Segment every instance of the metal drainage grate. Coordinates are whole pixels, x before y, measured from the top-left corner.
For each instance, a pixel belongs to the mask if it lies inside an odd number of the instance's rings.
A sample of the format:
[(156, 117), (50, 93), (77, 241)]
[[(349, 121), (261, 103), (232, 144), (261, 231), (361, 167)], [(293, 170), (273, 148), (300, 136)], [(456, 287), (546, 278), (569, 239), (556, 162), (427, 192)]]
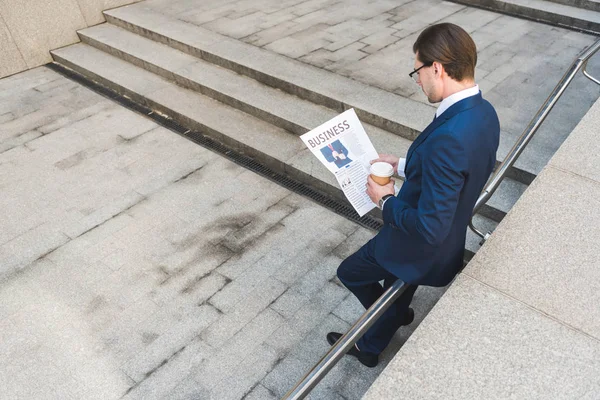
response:
[(114, 101), (127, 108), (142, 114), (153, 120), (158, 124), (173, 131), (194, 142), (272, 181), (293, 192), (308, 198), (344, 217), (364, 227), (374, 230), (380, 230), (382, 226), (382, 221), (369, 215), (359, 217), (352, 207), (332, 197), (301, 182), (272, 170), (255, 159), (234, 150), (200, 132), (187, 128), (168, 116), (154, 111), (148, 107), (101, 84), (93, 81), (81, 74), (56, 62), (45, 65), (50, 69)]

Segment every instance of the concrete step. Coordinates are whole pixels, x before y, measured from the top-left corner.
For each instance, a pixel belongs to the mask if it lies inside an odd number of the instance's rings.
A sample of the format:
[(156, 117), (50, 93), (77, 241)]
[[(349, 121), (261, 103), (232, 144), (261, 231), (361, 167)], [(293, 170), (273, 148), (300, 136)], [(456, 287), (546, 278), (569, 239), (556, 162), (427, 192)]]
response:
[(600, 34), (600, 10), (597, 9), (599, 3), (595, 1), (579, 1), (559, 0), (555, 1), (541, 0), (450, 0), (456, 3), (477, 7), (510, 15), (524, 18), (585, 32), (596, 34)]
[[(145, 38), (110, 24), (104, 24), (80, 31), (79, 34), (83, 42), (177, 83), (181, 86), (194, 90), (298, 135), (302, 134), (323, 122), (335, 116), (337, 112), (323, 106), (317, 105), (277, 89), (263, 85), (255, 80), (199, 59), (165, 45)], [(526, 185), (513, 181), (505, 182), (499, 192), (500, 196), (496, 196), (481, 210), (481, 214), (495, 221), (500, 221), (525, 189)], [(377, 142), (394, 143), (400, 154), (404, 154), (411, 142), (401, 137), (392, 138), (389, 133), (373, 126), (368, 131), (370, 136), (382, 137)]]
[[(354, 108), (361, 120), (411, 140), (429, 124), (435, 111), (434, 107), (379, 89), (345, 77), (227, 37), (166, 15), (138, 3), (104, 12), (107, 21), (122, 28), (209, 62), (231, 70), (314, 103), (323, 105), (340, 113), (349, 108)], [(537, 172), (514, 167), (507, 173), (511, 178), (527, 184), (531, 183)]]
[(202, 28), (165, 15), (145, 7), (141, 4), (135, 4), (139, 7), (127, 6), (103, 12), (107, 21), (132, 32), (170, 46), (186, 53), (250, 77), (264, 84), (280, 89), (317, 104), (320, 104), (340, 112), (353, 107), (361, 120), (412, 140), (431, 122), (431, 116), (436, 112), (433, 107), (353, 80), (224, 36)]
[[(273, 169), (284, 173), (302, 182), (325, 192), (339, 199), (345, 199), (334, 178), (309, 151), (298, 137), (281, 128), (192, 90), (184, 88), (162, 77), (88, 45), (81, 43), (51, 52), (55, 61), (82, 74), (91, 79), (159, 112), (172, 116), (184, 126), (190, 126), (233, 148), (258, 160)], [(393, 148), (400, 154), (406, 153), (411, 142), (385, 131), (364, 123), (375, 148)], [(315, 122), (315, 127), (327, 119)]]
[(600, 1), (596, 0), (549, 0), (549, 1), (560, 4), (598, 12), (600, 12)]
[[(172, 116), (179, 122), (187, 126), (191, 126), (234, 149), (255, 158), (271, 168), (344, 201), (345, 199), (334, 178), (309, 151), (299, 139), (285, 130), (189, 89), (183, 88), (166, 79), (86, 44), (82, 43), (52, 51), (52, 56), (57, 62), (158, 112)], [(409, 141), (403, 142), (395, 135), (372, 126), (364, 124), (376, 148), (397, 148), (399, 152), (406, 152)], [(469, 231), (467, 250), (473, 253), (478, 250), (478, 239)], [(479, 221), (485, 221), (485, 229), (493, 230), (498, 223), (483, 215), (477, 217)], [(495, 205), (502, 206), (510, 204), (500, 197)], [(375, 209), (372, 215), (379, 217), (380, 213)], [(505, 211), (492, 209), (496, 215)], [(402, 181), (397, 182), (401, 187)]]
[[(263, 84), (246, 76), (197, 58), (170, 47), (145, 38), (110, 24), (104, 24), (80, 31), (79, 34), (83, 42), (177, 83), (183, 87), (194, 90), (293, 133), (300, 135), (339, 114), (332, 109), (316, 104)], [(400, 149), (408, 149), (411, 143), (408, 139), (397, 137)], [(376, 127), (377, 135), (396, 137)]]
[[(469, 229), (467, 231), (465, 247), (466, 251), (465, 258), (466, 261), (470, 261), (473, 255), (478, 251), (481, 246), (480, 244), (482, 239), (477, 235)], [(493, 232), (496, 228), (498, 226), (498, 222), (485, 217), (479, 214), (476, 214), (473, 219), (473, 224), (475, 228), (484, 233)]]
[(513, 206), (523, 193), (524, 193), (528, 186), (518, 181), (506, 177), (501, 183), (496, 191), (479, 212), (482, 216), (497, 222), (502, 220), (506, 214)]

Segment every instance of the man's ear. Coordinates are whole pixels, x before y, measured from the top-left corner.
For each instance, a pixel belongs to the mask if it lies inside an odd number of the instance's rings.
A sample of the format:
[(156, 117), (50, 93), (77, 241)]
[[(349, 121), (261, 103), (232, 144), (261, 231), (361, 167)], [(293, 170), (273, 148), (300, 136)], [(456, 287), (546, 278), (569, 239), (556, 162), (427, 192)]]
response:
[(443, 64), (439, 63), (440, 62), (434, 61), (432, 67), (434, 72), (436, 76), (440, 77), (442, 76), (444, 71), (444, 67)]

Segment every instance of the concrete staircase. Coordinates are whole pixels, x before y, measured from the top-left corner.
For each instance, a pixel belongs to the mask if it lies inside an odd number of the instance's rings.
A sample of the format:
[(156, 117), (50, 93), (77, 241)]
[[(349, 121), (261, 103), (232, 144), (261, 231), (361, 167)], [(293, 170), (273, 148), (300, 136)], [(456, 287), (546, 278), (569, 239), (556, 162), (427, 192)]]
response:
[[(430, 121), (435, 109), (428, 105), (408, 99), (255, 47), (164, 15), (150, 9), (135, 5), (104, 12), (107, 23), (79, 31), (81, 43), (53, 51), (52, 55), (56, 62), (159, 113), (167, 115), (182, 125), (201, 132), (234, 149), (252, 157), (273, 169), (344, 201), (344, 197), (334, 178), (306, 148), (298, 136), (349, 108), (355, 109), (376, 149), (404, 156), (411, 142)], [(481, 229), (493, 230), (530, 183), (531, 172), (513, 169), (511, 176), (516, 178), (506, 180), (489, 203), (475, 219)], [(467, 248), (473, 252), (478, 248), (479, 239), (469, 232)]]
[(537, 21), (585, 32), (596, 34), (600, 34), (600, 2), (595, 0), (450, 0), (456, 3), (477, 7), (514, 16), (530, 19)]

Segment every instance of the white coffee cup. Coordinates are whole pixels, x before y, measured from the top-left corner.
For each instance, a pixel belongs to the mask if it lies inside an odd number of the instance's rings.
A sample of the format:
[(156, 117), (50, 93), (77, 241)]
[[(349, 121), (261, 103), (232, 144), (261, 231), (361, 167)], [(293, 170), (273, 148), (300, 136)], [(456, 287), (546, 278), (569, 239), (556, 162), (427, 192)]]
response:
[(388, 163), (384, 162), (376, 162), (371, 165), (370, 170), (370, 174), (373, 180), (380, 185), (385, 185), (390, 182), (391, 177), (394, 171), (392, 165)]

